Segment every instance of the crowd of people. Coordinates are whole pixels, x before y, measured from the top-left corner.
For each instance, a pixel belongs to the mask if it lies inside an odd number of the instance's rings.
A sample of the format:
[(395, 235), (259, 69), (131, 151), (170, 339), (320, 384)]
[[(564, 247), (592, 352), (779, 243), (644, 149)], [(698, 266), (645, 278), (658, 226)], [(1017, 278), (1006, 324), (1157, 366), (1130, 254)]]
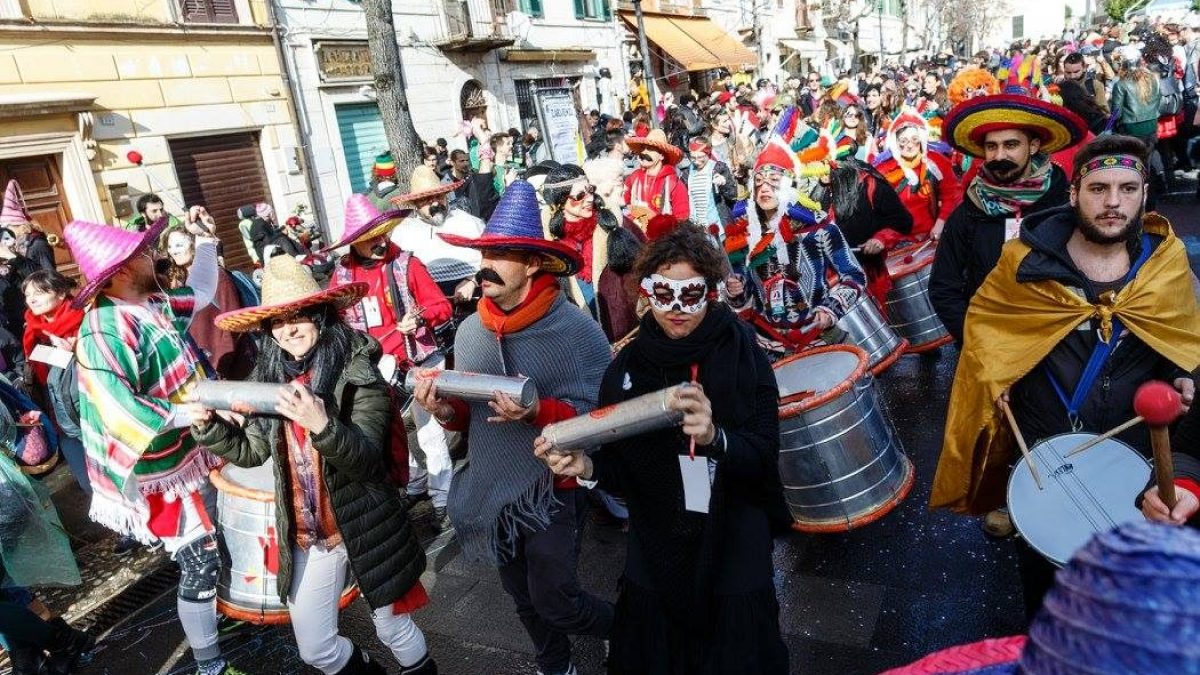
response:
[[(385, 673), (377, 659), (336, 631), (339, 598), (352, 573), (380, 638), (406, 675), (432, 675), (438, 668), (414, 613), (431, 601), (420, 580), (426, 561), (409, 513), (428, 499), (435, 531), (455, 533), (466, 557), (495, 566), (545, 675), (575, 674), (571, 635), (605, 639), (609, 674), (780, 674), (788, 672), (772, 564), (772, 541), (792, 525), (779, 470), (779, 391), (771, 364), (815, 347), (854, 341), (840, 321), (862, 302), (887, 315), (890, 255), (919, 247), (936, 251), (927, 288), (931, 304), (960, 352), (931, 506), (983, 516), (990, 535), (1012, 535), (1003, 489), (1020, 436), (1037, 440), (1068, 432), (1102, 432), (1134, 416), (1134, 391), (1149, 379), (1170, 381), (1188, 412), (1200, 359), (1200, 311), (1184, 247), (1154, 205), (1193, 163), (1199, 45), (1190, 25), (1138, 23), (1011, 49), (830, 77), (811, 72), (736, 87), (726, 73), (709, 92), (665, 93), (653, 108), (640, 73), (634, 76), (626, 115), (582, 114), (579, 158), (552, 158), (536, 126), (492, 134), (483, 108), (468, 111), (457, 150), (438, 138), (406, 177), (388, 152), (375, 159), (367, 192), (349, 197), (336, 241), (323, 242), (316, 226), (294, 216), (281, 225), (267, 203), (238, 209), (240, 241), (218, 242), (216, 218), (198, 204), (176, 218), (154, 194), (139, 199), (137, 216), (121, 227), (74, 221), (63, 234), (83, 287), (57, 271), (53, 251), (11, 182), (0, 215), (1, 397), (13, 416), (41, 411), (8, 445), (43, 445), (61, 456), (90, 501), (90, 517), (120, 534), (116, 552), (161, 545), (181, 566), (177, 611), (200, 675), (239, 674), (220, 651), (216, 600), (222, 548), (211, 469), (273, 465), (278, 599), (287, 606), (302, 660), (326, 674)], [(0, 628), (20, 674), (68, 673), (92, 643), (15, 585), (0, 600)], [(591, 448), (559, 448), (542, 435), (543, 427), (687, 381), (670, 400), (680, 425)], [(590, 507), (628, 530), (627, 559), (616, 601), (584, 591), (577, 574), (581, 532)], [(1177, 427), (1177, 504), (1150, 486), (1140, 500), (1147, 519), (1177, 525), (1196, 521), (1200, 506), (1193, 413)], [(284, 384), (268, 415), (210, 409), (193, 396), (198, 382), (216, 379)], [(499, 392), (483, 403), (439, 392), (438, 373), (447, 370), (532, 378), (538, 394), (531, 402)], [(70, 562), (40, 575), (15, 562), (28, 520), (0, 528), (5, 572), (19, 586), (72, 579)], [(1053, 568), (1034, 549), (1019, 544), (1023, 592), (1032, 617), (1050, 586)], [(242, 245), (259, 272), (226, 270), (224, 247)], [(20, 484), (47, 523), (57, 518), (19, 471), (1, 485)], [(1150, 457), (1150, 433), (1136, 426), (1117, 437)]]

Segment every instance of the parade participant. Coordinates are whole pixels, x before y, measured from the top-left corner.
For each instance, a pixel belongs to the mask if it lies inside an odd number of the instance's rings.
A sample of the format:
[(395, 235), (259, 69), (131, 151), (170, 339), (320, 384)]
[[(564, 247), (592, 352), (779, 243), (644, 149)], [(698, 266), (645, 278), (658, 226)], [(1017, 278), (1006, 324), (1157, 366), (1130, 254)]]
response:
[(512, 183), (480, 238), (442, 235), (450, 243), (483, 251), (482, 290), (479, 312), (461, 324), (455, 340), (456, 368), (466, 371), (500, 375), (519, 373), (534, 380), (540, 398), (527, 408), (503, 393), (485, 405), (440, 397), (432, 379), (421, 377), (413, 396), (448, 429), (468, 431), (468, 464), (454, 475), (448, 511), (467, 559), (488, 561), (498, 567), (502, 585), (516, 603), (518, 615), (533, 642), (538, 668), (546, 675), (574, 674), (569, 634), (607, 637), (612, 624), (613, 606), (581, 590), (576, 569), (586, 496), (573, 477), (555, 477), (531, 450), (543, 425), (593, 410), (602, 375), (610, 360), (610, 347), (599, 326), (567, 301), (554, 277), (573, 274), (581, 265), (580, 255), (565, 244), (544, 240), (533, 188), (525, 180)]
[(165, 215), (142, 233), (75, 220), (65, 228), (64, 237), (87, 285), (73, 299), (77, 307), (88, 306), (75, 348), (79, 394), (80, 421), (93, 493), (89, 515), (94, 521), (147, 545), (159, 539), (181, 568), (177, 605), (179, 618), (197, 664), (197, 675), (234, 675), (241, 672), (226, 663), (217, 640), (216, 589), (221, 562), (215, 530), (215, 494), (206, 477), (219, 461), (193, 439), (184, 398), (190, 386), (207, 376), (185, 336), (194, 313), (211, 303), (216, 287), (216, 246), (211, 240), (199, 243), (186, 287), (163, 291), (156, 279), (153, 260), (147, 250), (169, 223)]
[[(415, 365), (439, 369), (444, 368), (446, 358), (438, 352), (433, 333), (452, 319), (451, 305), (420, 259), (389, 240), (389, 234), (406, 219), (408, 212), (400, 210), (381, 212), (362, 195), (351, 195), (345, 208), (346, 220), (342, 238), (330, 246), (330, 250), (348, 246), (350, 250), (335, 268), (330, 288), (361, 283), (367, 284), (368, 291), (360, 301), (347, 304), (342, 316), (350, 327), (369, 335), (380, 343), (383, 354), (391, 356), (400, 371), (405, 372)], [(445, 526), (445, 510), (452, 469), (445, 431), (421, 409), (410, 408), (417, 443), (410, 445), (407, 495), (415, 501), (428, 495), (434, 508), (435, 525), (439, 530)]]
[(390, 207), (412, 208), (411, 213), (393, 231), (391, 239), (401, 250), (409, 252), (424, 263), (435, 281), (442, 287), (443, 293), (457, 303), (470, 301), (478, 286), (471, 276), (480, 267), (480, 255), (475, 251), (448, 245), (437, 234), (444, 233), (467, 237), (476, 237), (483, 229), (483, 222), (466, 211), (449, 205), (448, 195), (463, 184), (458, 181), (447, 183), (439, 180), (435, 173), (423, 167), (413, 169), (408, 193), (392, 198)]
[(20, 336), (24, 330), (24, 301), (21, 291), (21, 286), (25, 278), (39, 270), (37, 265), (18, 251), (19, 243), (16, 233), (7, 228), (0, 227), (0, 322), (14, 336)]
[[(676, 673), (768, 675), (788, 673), (787, 648), (781, 637), (773, 579), (772, 536), (789, 529), (791, 518), (785, 505), (778, 469), (778, 393), (771, 366), (756, 344), (753, 331), (715, 298), (727, 264), (699, 227), (689, 223), (650, 243), (634, 265), (652, 309), (641, 320), (639, 335), (619, 352), (606, 371), (600, 390), (600, 405), (610, 405), (661, 389), (665, 383), (689, 381), (694, 371), (699, 386), (684, 389), (668, 405), (685, 413), (682, 427), (644, 434), (605, 446), (592, 454), (556, 452), (544, 438), (537, 439), (535, 449), (555, 474), (579, 476), (595, 488), (612, 489), (626, 497), (629, 507), (630, 536), (609, 653), (609, 674), (671, 675)], [(680, 509), (692, 487), (681, 480), (680, 462), (688, 462), (690, 441), (704, 478), (702, 505)]]
[(691, 140), (688, 147), (691, 166), (682, 170), (681, 179), (686, 185), (692, 222), (700, 225), (718, 242), (724, 241), (724, 228), (732, 219), (731, 210), (737, 199), (738, 186), (728, 165), (713, 156), (708, 137), (701, 136)]
[[(1167, 380), (1180, 390), (1184, 406), (1190, 406), (1196, 388), (1189, 374), (1200, 364), (1200, 317), (1184, 246), (1161, 215), (1143, 215), (1147, 189), (1147, 150), (1136, 138), (1106, 135), (1078, 151), (1069, 207), (1044, 211), (1024, 219), (1019, 239), (1006, 246), (998, 265), (975, 294), (966, 317), (964, 344), (951, 396), (944, 443), (930, 502), (931, 506), (975, 514), (1002, 506), (1015, 443), (999, 407), (1009, 405), (1024, 438), (1034, 442), (1060, 433), (1106, 431), (1135, 416), (1133, 401), (1135, 389), (1150, 379)], [(1027, 609), (1036, 610), (1052, 576), (1052, 565), (1029, 547), (1021, 545), (1019, 558)], [(1147, 456), (1151, 456), (1148, 430), (1141, 424), (1117, 436)]]
[(9, 229), (17, 237), (17, 249), (39, 269), (52, 271), (56, 269), (54, 255), (46, 235), (38, 227), (29, 211), (18, 183), (15, 179), (10, 179), (6, 188), (2, 206), (0, 206), (0, 227)]
[(1079, 143), (1086, 129), (1082, 120), (1066, 109), (1026, 96), (1002, 94), (974, 98), (953, 108), (944, 126), (946, 141), (961, 152), (984, 161), (981, 172), (965, 186), (963, 202), (947, 217), (929, 280), (929, 297), (940, 320), (960, 346), (963, 340), (963, 323), (969, 301), (999, 260), (1002, 244), (1017, 237), (1023, 216), (1067, 203), (1069, 183), (1065, 173), (1049, 160), (1048, 154)]
[[(981, 68), (968, 68), (953, 78), (947, 88), (947, 93), (951, 109), (968, 100), (982, 96), (1000, 94), (1000, 83), (988, 70)], [(955, 149), (950, 156), (956, 173), (960, 178), (960, 185), (967, 186), (978, 172), (980, 161)]]
[[(230, 378), (243, 364), (236, 363), (238, 358), (234, 337), (227, 332), (216, 329), (212, 322), (219, 313), (242, 308), (241, 301), (234, 281), (226, 270), (220, 269), (217, 275), (216, 293), (210, 305), (196, 312), (189, 328), (189, 334), (203, 353), (209, 364), (224, 378)], [(169, 289), (179, 288), (186, 285), (190, 269), (195, 261), (196, 237), (186, 230), (180, 229), (169, 232), (166, 238), (167, 267), (163, 287)]]
[(138, 198), (136, 205), (137, 215), (124, 223), (124, 229), (140, 232), (144, 231), (163, 217), (169, 218), (167, 227), (172, 229), (181, 226), (181, 222), (172, 214), (166, 214), (163, 200), (159, 195), (152, 193), (147, 193)]
[[(733, 271), (726, 284), (727, 301), (736, 312), (771, 329), (778, 344), (770, 344), (774, 356), (797, 350), (819, 338), (838, 342), (841, 338), (829, 330), (859, 298), (866, 285), (865, 273), (854, 258), (839, 228), (805, 195), (799, 193), (795, 181), (805, 178), (800, 162), (783, 137), (775, 136), (759, 155), (750, 187), (752, 202), (739, 205), (745, 212), (728, 226), (725, 246)], [(811, 143), (817, 132), (804, 128), (800, 132)], [(784, 117), (797, 115), (795, 109), (786, 112)]]
[(912, 218), (912, 236), (920, 240), (940, 238), (946, 220), (962, 200), (961, 188), (950, 160), (940, 152), (930, 149), (929, 129), (924, 117), (912, 110), (904, 110), (889, 126), (884, 144), (885, 152), (875, 160), (875, 166), (895, 190)]
[(366, 282), (350, 282), (322, 291), (306, 268), (287, 256), (270, 259), (263, 274), (263, 305), (222, 314), (215, 322), (221, 329), (239, 333), (260, 330), (266, 333), (250, 381), (289, 384), (279, 395), (275, 417), (253, 416), (240, 426), (195, 403), (189, 407), (193, 436), (214, 453), (237, 466), (251, 468), (274, 462), (275, 527), (279, 541), (277, 583), (280, 600), (287, 604), (300, 656), (306, 663), (329, 675), (384, 675), (385, 669), (352, 641), (336, 633), (338, 605), (350, 571), (369, 606), (376, 633), (398, 661), (403, 675), (436, 675), (437, 668), (410, 613), (429, 603), (420, 579), (426, 559), (399, 497), (386, 481), (389, 458), (384, 447), (392, 410), (386, 387), (374, 365), (380, 355), (379, 343), (342, 322), (339, 313), (359, 302), (370, 290)]
[(675, 167), (683, 157), (683, 152), (668, 142), (664, 133), (659, 129), (654, 129), (646, 137), (628, 137), (625, 143), (638, 159), (638, 168), (626, 178), (624, 202), (629, 208), (630, 216), (645, 232), (650, 239), (665, 233), (666, 229), (651, 231), (649, 227), (651, 219), (660, 215), (671, 216), (663, 223), (678, 222), (688, 219), (690, 214), (686, 184), (680, 179)]

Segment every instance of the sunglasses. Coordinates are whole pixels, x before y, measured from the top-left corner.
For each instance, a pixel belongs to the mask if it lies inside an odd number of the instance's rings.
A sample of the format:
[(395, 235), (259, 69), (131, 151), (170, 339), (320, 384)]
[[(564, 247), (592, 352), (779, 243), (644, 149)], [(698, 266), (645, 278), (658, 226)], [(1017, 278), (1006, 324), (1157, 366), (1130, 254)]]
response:
[(573, 202), (578, 202), (582, 201), (587, 197), (594, 194), (596, 189), (594, 185), (589, 184), (584, 186), (580, 192), (573, 192), (567, 197)]
[(843, 118), (858, 118), (862, 116), (856, 111), (847, 111), (843, 114)]

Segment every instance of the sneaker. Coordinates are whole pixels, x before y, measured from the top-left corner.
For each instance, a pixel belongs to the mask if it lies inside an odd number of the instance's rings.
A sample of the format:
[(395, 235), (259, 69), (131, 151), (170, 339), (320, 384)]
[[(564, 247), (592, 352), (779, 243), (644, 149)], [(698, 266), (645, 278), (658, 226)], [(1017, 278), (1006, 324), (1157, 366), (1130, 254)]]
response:
[(997, 509), (986, 514), (983, 521), (982, 528), (987, 535), (996, 538), (1006, 538), (1014, 534), (1015, 530), (1007, 509)]
[(453, 527), (448, 516), (446, 506), (434, 507), (433, 512), (433, 527), (437, 532), (441, 532), (452, 529)]
[(121, 535), (115, 542), (113, 550), (113, 554), (117, 557), (125, 557), (133, 553), (136, 549), (140, 547), (140, 543), (134, 537), (127, 535)]

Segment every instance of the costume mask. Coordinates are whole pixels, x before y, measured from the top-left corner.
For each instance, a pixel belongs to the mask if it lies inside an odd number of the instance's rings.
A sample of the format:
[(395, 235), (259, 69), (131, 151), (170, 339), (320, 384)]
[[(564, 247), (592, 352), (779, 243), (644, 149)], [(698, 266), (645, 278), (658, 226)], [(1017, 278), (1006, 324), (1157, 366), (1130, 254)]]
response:
[(694, 314), (703, 310), (708, 302), (708, 285), (703, 277), (695, 277), (683, 280), (669, 279), (657, 273), (643, 279), (640, 286), (643, 294), (648, 298), (653, 309), (664, 312), (678, 311), (688, 314)]

